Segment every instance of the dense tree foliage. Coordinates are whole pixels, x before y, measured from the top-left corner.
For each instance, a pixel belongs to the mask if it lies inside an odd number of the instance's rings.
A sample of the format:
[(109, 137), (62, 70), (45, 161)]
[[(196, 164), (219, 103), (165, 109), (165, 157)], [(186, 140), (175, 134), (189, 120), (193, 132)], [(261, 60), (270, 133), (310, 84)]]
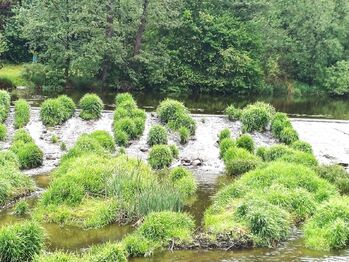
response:
[(117, 1), (85, 0), (1, 0), (0, 27), (0, 52), (4, 52), (4, 58), (15, 62), (29, 60), (28, 51), (38, 57), (40, 63), (44, 64), (45, 84), (54, 87), (71, 85), (75, 79), (88, 79), (115, 88), (147, 88), (170, 91), (223, 92), (245, 93), (258, 92), (277, 86), (289, 91), (297, 87), (297, 83), (303, 83), (313, 88), (320, 88), (330, 93), (341, 95), (349, 93), (349, 86), (347, 78), (349, 41), (349, 2), (345, 0), (229, 0), (212, 1), (208, 0), (121, 0)]

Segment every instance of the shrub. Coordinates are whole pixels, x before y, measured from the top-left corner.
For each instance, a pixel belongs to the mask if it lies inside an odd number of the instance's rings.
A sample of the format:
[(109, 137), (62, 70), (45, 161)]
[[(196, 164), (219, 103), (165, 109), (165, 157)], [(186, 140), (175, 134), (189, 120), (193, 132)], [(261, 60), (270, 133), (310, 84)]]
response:
[(24, 200), (19, 200), (21, 201), (17, 202), (15, 206), (14, 205), (13, 213), (18, 216), (23, 216), (27, 214), (29, 210), (29, 204)]
[(11, 98), (8, 92), (4, 90), (0, 90), (0, 123), (3, 123), (7, 118), (9, 112), (10, 106)]
[(27, 125), (30, 119), (30, 107), (27, 101), (23, 99), (20, 99), (15, 102), (15, 128), (22, 128)]
[(349, 201), (347, 197), (343, 197), (341, 198), (335, 198), (323, 204), (312, 218), (305, 223), (304, 228), (304, 232), (305, 244), (307, 247), (319, 250), (323, 250), (340, 249), (346, 247), (349, 243), (349, 232), (348, 228), (349, 220)]
[(348, 173), (342, 166), (338, 165), (323, 165), (316, 168), (316, 170), (317, 174), (324, 179), (335, 185), (342, 194), (348, 194), (349, 192), (349, 175)]
[(227, 138), (231, 138), (231, 133), (230, 129), (226, 128), (222, 130), (221, 130), (219, 134), (218, 135), (219, 141), (218, 139), (219, 143), (221, 143), (222, 140)]
[(129, 143), (129, 138), (127, 133), (123, 131), (118, 129), (114, 129), (114, 135), (115, 141), (118, 146), (126, 147)]
[(326, 70), (326, 79), (325, 77), (324, 85), (328, 92), (329, 92), (336, 95), (343, 95), (349, 93), (349, 79), (348, 75), (349, 71), (349, 62), (344, 60), (340, 61), (338, 61), (333, 65)]
[(180, 127), (178, 131), (179, 133), (180, 139), (180, 143), (183, 145), (188, 143), (190, 136), (190, 130), (188, 128), (184, 127)]
[(113, 138), (107, 131), (98, 130), (96, 131), (95, 131), (90, 134), (89, 133), (89, 137), (95, 140), (105, 149), (110, 152), (114, 152), (115, 150), (115, 144)]
[(286, 127), (281, 131), (279, 139), (280, 141), (281, 142), (286, 144), (289, 145), (298, 140), (299, 139), (298, 136), (297, 132), (291, 127)]
[(247, 134), (245, 134), (241, 136), (236, 140), (236, 146), (240, 148), (243, 148), (252, 153), (254, 153), (255, 147), (254, 142), (251, 136)]
[(159, 144), (168, 144), (167, 131), (163, 126), (159, 125), (156, 125), (152, 127), (151, 128), (149, 132), (147, 142), (149, 146), (151, 146)]
[(249, 105), (243, 109), (241, 117), (241, 121), (243, 126), (243, 130), (247, 132), (260, 131), (264, 131), (267, 127), (273, 115), (274, 111), (274, 110), (270, 105), (258, 102), (257, 103), (250, 105)]
[(100, 118), (104, 106), (103, 102), (100, 97), (95, 94), (86, 94), (80, 99), (79, 104), (80, 109), (81, 107), (80, 117), (85, 120), (95, 120)]
[(230, 147), (226, 152), (223, 159), (224, 161), (226, 170), (229, 175), (240, 175), (249, 171), (257, 167), (257, 166), (260, 162), (260, 159), (245, 149), (233, 147)]
[(162, 169), (170, 166), (174, 158), (173, 153), (170, 147), (171, 146), (163, 145), (156, 145), (151, 148), (151, 149), (149, 153), (148, 161), (150, 165), (153, 169)]
[(301, 151), (303, 152), (312, 154), (313, 153), (312, 146), (308, 143), (303, 141), (297, 140), (291, 144), (291, 148), (295, 149), (296, 150)]
[(16, 224), (4, 227), (0, 229), (0, 261), (32, 261), (35, 255), (39, 254), (44, 244), (44, 234), (43, 229), (33, 222), (24, 222), (26, 223)]
[(292, 127), (292, 125), (286, 114), (284, 113), (277, 112), (273, 117), (271, 124), (271, 129), (275, 137), (279, 138), (281, 133), (284, 128), (288, 127)]
[(225, 153), (228, 149), (232, 147), (236, 147), (236, 141), (231, 138), (226, 138), (222, 140), (219, 145), (220, 149), (220, 158), (223, 158)]
[(240, 119), (242, 112), (242, 110), (234, 107), (235, 106), (231, 105), (226, 108), (225, 113), (228, 117), (229, 120), (231, 121), (235, 121)]
[(92, 247), (89, 251), (82, 259), (82, 260), (94, 262), (127, 262), (126, 252), (125, 251), (121, 245), (116, 243), (105, 243), (107, 244), (92, 246)]
[(163, 123), (167, 123), (172, 120), (173, 120), (178, 116), (176, 115), (181, 114), (183, 113), (187, 114), (188, 112), (184, 104), (178, 101), (170, 99), (165, 99), (167, 100), (162, 101), (158, 107), (157, 109), (157, 113), (160, 119)]
[(15, 153), (19, 161), (20, 167), (22, 169), (34, 168), (42, 165), (43, 161), (43, 153), (41, 149), (36, 145), (31, 137), (28, 132), (27, 133), (24, 129), (20, 129), (15, 132), (13, 140), (13, 144), (11, 146), (10, 150)]
[(7, 135), (7, 130), (6, 125), (5, 125), (1, 123), (0, 124), (0, 141), (4, 141)]

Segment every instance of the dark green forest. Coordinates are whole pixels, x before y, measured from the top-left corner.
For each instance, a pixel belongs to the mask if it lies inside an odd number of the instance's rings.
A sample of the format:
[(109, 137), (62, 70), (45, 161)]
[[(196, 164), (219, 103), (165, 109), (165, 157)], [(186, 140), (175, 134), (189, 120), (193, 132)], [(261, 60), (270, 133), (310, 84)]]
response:
[(173, 92), (221, 93), (247, 94), (277, 91), (292, 92), (298, 89), (309, 92), (321, 92), (337, 95), (347, 95), (349, 91), (349, 1), (343, 0), (151, 0), (0, 0), (0, 50), (2, 62), (14, 64), (26, 63), (23, 76), (37, 86), (49, 89), (61, 89), (78, 85), (93, 86), (126, 90), (146, 89)]

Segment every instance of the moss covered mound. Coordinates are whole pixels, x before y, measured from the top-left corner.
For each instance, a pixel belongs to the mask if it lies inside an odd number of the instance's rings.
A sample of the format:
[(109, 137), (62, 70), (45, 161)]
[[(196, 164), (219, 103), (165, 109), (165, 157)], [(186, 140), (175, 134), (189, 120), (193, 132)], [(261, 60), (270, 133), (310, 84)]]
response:
[(215, 235), (220, 234), (230, 234), (232, 239), (238, 241), (239, 239), (247, 236), (253, 241), (254, 245), (261, 246), (272, 246), (278, 242), (286, 239), (292, 226), (312, 216), (315, 213), (317, 205), (339, 194), (335, 187), (323, 179), (319, 178), (314, 171), (302, 165), (282, 162), (274, 162), (247, 173), (235, 182), (219, 191), (215, 198), (213, 205), (206, 211), (204, 219), (205, 227), (206, 231)]

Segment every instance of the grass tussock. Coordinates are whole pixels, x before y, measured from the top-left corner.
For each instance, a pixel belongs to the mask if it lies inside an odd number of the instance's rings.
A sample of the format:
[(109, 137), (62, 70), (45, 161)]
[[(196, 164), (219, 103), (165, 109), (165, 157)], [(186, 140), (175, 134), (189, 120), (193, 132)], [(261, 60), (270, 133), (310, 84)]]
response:
[(17, 129), (25, 127), (29, 122), (30, 118), (30, 107), (29, 103), (25, 100), (24, 99), (20, 99), (15, 102), (15, 128)]
[(116, 109), (114, 113), (114, 123), (113, 127), (115, 142), (120, 146), (124, 147), (128, 145), (131, 140), (138, 139), (142, 135), (144, 131), (146, 118), (146, 114), (144, 110), (139, 109), (132, 95), (127, 93), (117, 95), (115, 99), (116, 105)]
[(232, 233), (232, 238), (238, 240), (242, 237), (247, 237), (251, 239), (256, 246), (273, 246), (277, 243), (286, 239), (292, 227), (297, 224), (308, 219), (316, 213), (317, 206), (331, 198), (337, 196), (338, 192), (335, 187), (325, 180), (318, 177), (316, 173), (311, 169), (302, 165), (283, 162), (274, 162), (249, 172), (233, 183), (220, 190), (216, 196), (213, 205), (205, 212), (204, 222), (206, 231), (214, 235), (222, 233)]

